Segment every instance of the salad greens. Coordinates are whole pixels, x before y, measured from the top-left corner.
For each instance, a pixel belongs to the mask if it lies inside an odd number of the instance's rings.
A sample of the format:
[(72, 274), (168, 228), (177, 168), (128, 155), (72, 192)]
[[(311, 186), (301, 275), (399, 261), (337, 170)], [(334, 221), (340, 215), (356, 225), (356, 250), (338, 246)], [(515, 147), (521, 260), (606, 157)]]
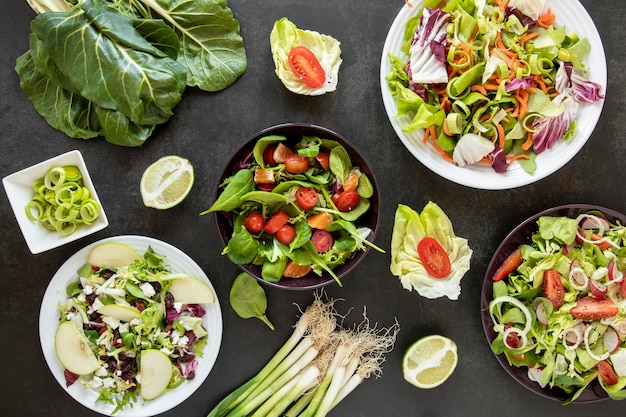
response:
[(535, 156), (552, 147), (555, 143), (572, 138), (576, 125), (576, 114), (580, 105), (603, 99), (602, 86), (587, 79), (584, 63), (590, 49), (589, 41), (554, 24), (555, 17), (550, 9), (544, 10), (545, 1), (525, 0), (506, 2), (498, 0), (425, 0), (422, 8), (406, 24), (401, 51), (409, 60), (389, 53), (391, 69), (387, 77), (388, 88), (398, 104), (398, 116), (410, 115), (413, 120), (402, 128), (408, 132), (425, 129), (424, 141), (430, 141), (445, 160), (463, 167), (486, 160), (496, 172), (503, 173), (516, 160), (525, 171), (532, 174), (536, 170)]
[(234, 311), (242, 318), (249, 318), (256, 317), (265, 323), (270, 329), (275, 330), (274, 326), (267, 317), (265, 313), (267, 308), (267, 300), (265, 292), (256, 279), (250, 275), (244, 272), (237, 276), (233, 283), (230, 293), (230, 304)]
[[(225, 212), (232, 217), (233, 233), (223, 252), (233, 263), (258, 265), (262, 267), (262, 278), (269, 282), (278, 282), (284, 277), (299, 278), (311, 270), (318, 275), (327, 272), (341, 285), (333, 270), (368, 247), (385, 252), (367, 239), (372, 229), (358, 224), (361, 217), (370, 210), (370, 199), (374, 191), (369, 176), (353, 163), (347, 151), (339, 142), (307, 135), (289, 140), (283, 135), (268, 135), (257, 140), (252, 151), (236, 164), (234, 173), (220, 185), (223, 189), (211, 207), (202, 213)], [(305, 170), (294, 170), (293, 159), (305, 165)], [(349, 196), (354, 205), (345, 208), (343, 197)], [(301, 200), (303, 191), (308, 196), (306, 201)]]
[[(452, 300), (456, 300), (460, 294), (460, 282), (465, 273), (469, 270), (472, 251), (468, 244), (467, 239), (456, 236), (450, 220), (440, 207), (435, 202), (428, 202), (421, 214), (407, 206), (400, 204), (396, 211), (391, 244), (391, 272), (399, 278), (403, 287), (409, 291), (415, 289), (420, 295), (431, 299), (446, 296)], [(429, 275), (418, 253), (418, 242), (428, 236), (434, 237), (444, 249), (450, 260), (451, 266), (450, 272), (444, 279), (436, 279)]]
[(15, 68), (20, 78), (20, 85), (38, 111), (51, 126), (74, 138), (88, 139), (101, 136), (111, 143), (123, 146), (140, 146), (150, 137), (156, 125), (166, 122), (181, 99), (186, 86), (194, 86), (207, 91), (217, 91), (232, 85), (246, 69), (247, 62), (238, 24), (224, 0), (181, 1), (177, 0), (75, 0), (59, 1), (33, 0), (28, 3), (39, 13), (31, 24), (30, 49), (17, 59)]
[[(185, 304), (177, 300), (169, 290), (180, 279), (194, 279), (182, 274), (172, 274), (164, 262), (164, 256), (154, 252), (150, 246), (143, 256), (130, 264), (115, 268), (103, 268), (87, 263), (77, 271), (78, 279), (69, 283), (66, 289), (68, 299), (58, 306), (61, 316), (60, 324), (71, 322), (83, 333), (88, 346), (99, 363), (95, 371), (84, 375), (77, 375), (66, 369), (65, 376), (68, 386), (78, 381), (83, 385), (98, 392), (98, 401), (115, 405), (114, 413), (140, 400), (142, 379), (147, 383), (148, 376), (141, 374), (141, 353), (147, 351), (157, 351), (168, 355), (173, 374), (166, 389), (174, 389), (195, 376), (195, 371), (209, 335), (202, 322), (205, 311), (200, 304)], [(57, 356), (65, 347), (61, 341), (56, 340)]]
[[(275, 72), (285, 87), (294, 93), (314, 96), (333, 91), (337, 88), (339, 68), (342, 62), (341, 55), (340, 42), (331, 36), (308, 30), (299, 29), (291, 21), (284, 17), (276, 21), (270, 35), (270, 45), (275, 67)], [(289, 63), (289, 52), (296, 46), (303, 46), (309, 49), (318, 60), (326, 75), (326, 80), (321, 87), (314, 88), (310, 87), (299, 78), (291, 69)]]
[(626, 269), (626, 227), (618, 222), (610, 224), (601, 212), (589, 212), (575, 218), (543, 216), (537, 220), (538, 230), (531, 236), (531, 241), (521, 247), (523, 261), (507, 278), (493, 283), (493, 299), (488, 306), (497, 335), (492, 344), (493, 353), (505, 355), (511, 366), (528, 367), (528, 377), (543, 387), (558, 388), (567, 395), (566, 403), (574, 401), (590, 383), (597, 380), (610, 397), (617, 400), (626, 398), (626, 281), (623, 276)]

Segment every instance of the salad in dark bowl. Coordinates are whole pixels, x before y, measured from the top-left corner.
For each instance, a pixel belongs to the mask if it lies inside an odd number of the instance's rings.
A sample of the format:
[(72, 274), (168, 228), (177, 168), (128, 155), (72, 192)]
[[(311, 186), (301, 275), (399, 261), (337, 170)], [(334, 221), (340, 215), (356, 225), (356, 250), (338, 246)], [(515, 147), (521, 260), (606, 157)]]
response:
[(317, 125), (290, 123), (271, 127), (255, 134), (242, 145), (225, 166), (219, 179), (214, 204), (202, 214), (214, 213), (217, 229), (224, 246), (223, 253), (243, 270), (265, 284), (275, 287), (295, 290), (316, 288), (335, 282), (342, 286), (342, 278), (356, 267), (370, 248), (383, 252), (374, 242), (379, 224), (379, 193), (375, 177), (364, 157), (343, 136)]
[(508, 235), (496, 250), (487, 269), (481, 293), (481, 316), (485, 334), (498, 361), (515, 380), (528, 389), (547, 398), (558, 400), (566, 404), (573, 402), (593, 402), (608, 399), (620, 400), (626, 398), (626, 280), (626, 215), (607, 208), (585, 204), (571, 204), (545, 210), (525, 220)]

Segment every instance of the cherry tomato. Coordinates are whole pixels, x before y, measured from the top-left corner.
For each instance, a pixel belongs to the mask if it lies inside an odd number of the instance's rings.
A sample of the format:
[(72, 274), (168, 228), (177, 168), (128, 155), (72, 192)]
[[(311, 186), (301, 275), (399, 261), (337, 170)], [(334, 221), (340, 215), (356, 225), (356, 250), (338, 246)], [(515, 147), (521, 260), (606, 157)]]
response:
[(325, 171), (328, 171), (330, 168), (330, 164), (329, 160), (330, 154), (327, 152), (319, 152), (317, 156), (315, 158), (316, 160)]
[(618, 382), (618, 378), (613, 368), (610, 363), (606, 360), (600, 360), (597, 364), (598, 373), (604, 382), (608, 385), (613, 385)]
[(332, 246), (334, 242), (332, 235), (327, 231), (320, 229), (316, 229), (313, 233), (311, 237), (311, 241), (316, 248), (319, 253), (323, 253), (329, 250)]
[(428, 274), (436, 278), (444, 278), (451, 272), (451, 265), (450, 260), (446, 252), (442, 247), (437, 240), (431, 237), (425, 237), (418, 242), (417, 249), (419, 256)]
[(289, 218), (288, 214), (281, 210), (276, 211), (268, 220), (265, 224), (265, 230), (268, 234), (272, 235), (278, 232), (279, 229), (286, 224)]
[(294, 227), (288, 224), (284, 224), (276, 233), (276, 239), (281, 243), (287, 245), (293, 241), (296, 235), (296, 231)]
[(564, 289), (560, 274), (555, 270), (545, 270), (543, 276), (543, 287), (544, 295), (547, 299), (551, 301), (555, 309), (557, 309), (563, 304), (564, 300)]
[(290, 50), (288, 58), (289, 65), (293, 73), (308, 86), (312, 88), (317, 88), (323, 85), (326, 79), (326, 75), (324, 70), (316, 57), (311, 50), (303, 46), (296, 46)]
[(347, 212), (351, 211), (358, 206), (360, 201), (360, 197), (355, 190), (350, 190), (346, 191), (343, 191), (337, 194), (333, 195), (332, 199), (335, 204), (339, 210), (343, 212)]
[(300, 207), (304, 210), (309, 210), (313, 208), (318, 201), (318, 197), (317, 193), (313, 188), (309, 187), (302, 187), (297, 190), (295, 195), (296, 201)]
[(269, 146), (264, 150), (263, 155), (263, 161), (265, 165), (274, 166), (278, 165), (277, 164), (275, 160), (273, 155), (275, 150), (276, 150), (276, 146)]
[(286, 170), (292, 173), (296, 174), (303, 173), (309, 169), (310, 165), (309, 158), (307, 157), (301, 156), (297, 154), (293, 154), (288, 156), (284, 162)]
[(249, 233), (255, 234), (260, 233), (263, 228), (265, 222), (263, 217), (260, 213), (256, 212), (251, 212), (246, 218), (244, 222), (244, 226)]

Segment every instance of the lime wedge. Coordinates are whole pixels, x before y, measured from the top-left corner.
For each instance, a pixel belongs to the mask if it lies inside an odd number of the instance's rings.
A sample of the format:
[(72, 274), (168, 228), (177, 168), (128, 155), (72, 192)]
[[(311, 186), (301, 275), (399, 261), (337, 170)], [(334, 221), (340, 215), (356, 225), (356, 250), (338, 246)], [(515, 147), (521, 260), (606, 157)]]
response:
[(181, 203), (188, 195), (193, 185), (194, 179), (194, 170), (189, 160), (175, 155), (169, 155), (161, 158), (150, 165), (143, 173), (140, 184), (140, 189), (143, 202), (145, 206), (163, 210), (173, 207)]
[(433, 388), (443, 383), (453, 372), (458, 362), (457, 345), (450, 339), (440, 335), (431, 335), (422, 338), (415, 342), (407, 349), (403, 358), (402, 369), (405, 380), (418, 388), (428, 389)]

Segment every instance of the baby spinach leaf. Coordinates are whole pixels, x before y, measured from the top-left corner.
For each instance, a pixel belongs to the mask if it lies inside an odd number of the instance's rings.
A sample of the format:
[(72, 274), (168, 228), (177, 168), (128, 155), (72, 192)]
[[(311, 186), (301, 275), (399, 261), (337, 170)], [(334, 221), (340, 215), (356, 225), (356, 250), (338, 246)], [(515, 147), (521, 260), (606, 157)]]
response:
[(288, 203), (289, 199), (285, 195), (272, 192), (258, 190), (256, 191), (251, 191), (247, 193), (241, 197), (241, 201), (252, 201), (256, 202), (261, 203), (269, 207), (271, 212), (275, 212), (283, 205)]
[(372, 197), (373, 193), (374, 193), (373, 186), (369, 178), (366, 173), (362, 173), (359, 177), (357, 189), (356, 190), (361, 198), (368, 198)]
[(330, 170), (342, 181), (346, 179), (350, 172), (352, 165), (350, 158), (347, 152), (343, 146), (339, 145), (333, 147), (330, 153), (329, 162), (330, 166)]
[(210, 208), (200, 214), (202, 215), (216, 211), (230, 211), (236, 209), (241, 205), (242, 197), (253, 189), (254, 185), (253, 174), (252, 170), (248, 169), (241, 169), (232, 176), (225, 188)]
[(257, 242), (245, 228), (242, 226), (235, 230), (233, 235), (229, 241), (225, 251), (229, 259), (236, 264), (247, 264), (252, 262), (256, 258), (258, 251)]
[(295, 224), (296, 235), (293, 241), (288, 245), (291, 251), (300, 247), (307, 243), (310, 239), (312, 235), (312, 229), (306, 220), (302, 219)]
[(278, 142), (286, 140), (286, 137), (281, 135), (269, 135), (261, 138), (256, 142), (253, 151), (254, 158), (257, 164), (261, 167), (265, 167), (263, 155), (265, 150), (270, 146)]
[(365, 198), (361, 198), (358, 205), (353, 210), (344, 212), (340, 211), (338, 213), (339, 216), (344, 219), (353, 222), (357, 220), (361, 215), (368, 211), (370, 204), (369, 200)]
[(267, 303), (266, 293), (255, 278), (244, 272), (239, 275), (234, 281), (230, 291), (230, 303), (232, 308), (240, 317), (245, 319), (257, 317), (266, 324), (270, 329), (274, 330), (274, 326), (269, 320), (266, 315)]

